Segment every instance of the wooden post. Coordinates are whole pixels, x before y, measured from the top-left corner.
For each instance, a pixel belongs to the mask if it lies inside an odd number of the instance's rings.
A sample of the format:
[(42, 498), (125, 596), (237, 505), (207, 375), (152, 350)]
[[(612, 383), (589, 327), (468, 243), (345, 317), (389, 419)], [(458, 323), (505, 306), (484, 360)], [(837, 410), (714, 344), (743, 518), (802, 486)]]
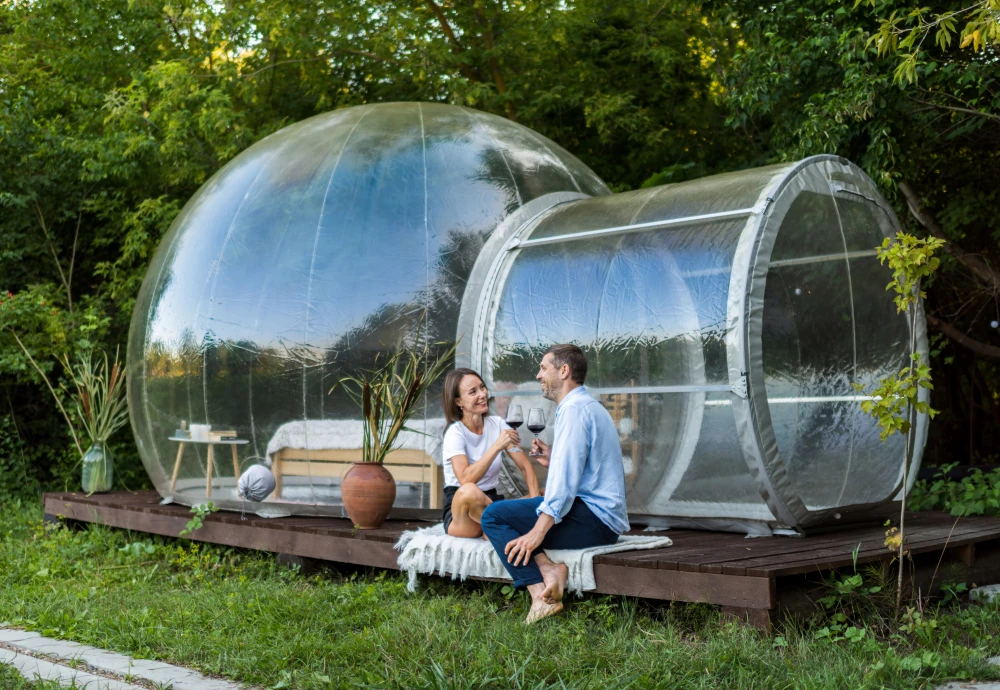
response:
[(273, 454), (272, 463), (272, 471), (275, 478), (275, 489), (273, 493), (275, 498), (280, 498), (282, 493), (283, 484), (282, 477), (282, 451), (279, 450)]
[(234, 443), (231, 446), (232, 456), (234, 471), (234, 476), (238, 479), (240, 476), (240, 470), (238, 458), (237, 447)]
[(212, 490), (212, 482), (214, 459), (214, 447), (212, 443), (208, 443), (207, 458), (206, 485), (206, 498), (210, 498)]
[(170, 487), (170, 491), (173, 492), (175, 488), (176, 481), (178, 477), (181, 461), (184, 449), (184, 443), (180, 442), (172, 475)]

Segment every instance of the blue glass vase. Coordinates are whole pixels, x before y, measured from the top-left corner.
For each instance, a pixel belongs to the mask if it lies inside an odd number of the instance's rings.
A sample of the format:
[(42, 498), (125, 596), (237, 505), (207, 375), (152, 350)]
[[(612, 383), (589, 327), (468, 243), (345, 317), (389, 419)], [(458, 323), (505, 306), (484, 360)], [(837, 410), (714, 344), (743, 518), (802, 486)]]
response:
[(113, 459), (110, 451), (102, 444), (94, 443), (82, 458), (82, 490), (88, 494), (107, 492), (111, 489), (113, 482)]

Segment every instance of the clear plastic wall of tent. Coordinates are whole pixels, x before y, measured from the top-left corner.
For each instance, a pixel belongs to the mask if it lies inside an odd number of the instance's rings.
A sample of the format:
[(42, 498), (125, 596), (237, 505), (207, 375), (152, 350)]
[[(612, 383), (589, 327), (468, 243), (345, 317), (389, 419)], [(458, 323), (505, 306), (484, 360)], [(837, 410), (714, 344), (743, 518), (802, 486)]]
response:
[[(869, 177), (844, 159), (819, 155), (797, 163), (715, 176), (690, 182), (584, 200), (556, 202), (491, 237), (473, 271), (458, 330), (472, 334), (470, 366), (482, 370), (501, 410), (512, 402), (554, 411), (533, 380), (540, 356), (552, 342), (575, 342), (589, 355), (588, 389), (608, 406), (622, 437), (630, 513), (655, 522), (752, 531), (756, 524), (801, 528), (868, 515), (900, 493), (906, 446), (899, 435), (881, 443), (876, 422), (861, 411), (855, 382), (866, 386), (907, 365), (910, 328), (906, 315), (899, 315), (886, 288), (890, 275), (877, 259), (875, 250), (899, 225)], [(909, 460), (914, 476), (926, 437), (927, 419), (918, 418), (916, 446)], [(918, 350), (927, 352), (922, 311), (915, 314)]]
[[(357, 457), (362, 435), (359, 411), (338, 381), (344, 376), (375, 364), (376, 357), (411, 341), (418, 329), (433, 341), (453, 341), (465, 282), (484, 242), (507, 216), (538, 197), (562, 191), (589, 197), (610, 193), (604, 183), (575, 157), (535, 132), (504, 119), (468, 109), (437, 104), (399, 103), (345, 108), (292, 125), (255, 144), (216, 173), (186, 205), (158, 247), (139, 294), (131, 325), (128, 352), (130, 418), (141, 456), (155, 487), (168, 499), (190, 506), (210, 499), (223, 509), (252, 508), (265, 515), (308, 514), (341, 515), (339, 483), (346, 466), (320, 460)], [(444, 426), (439, 387), (431, 393), (402, 438), (402, 448), (418, 465), (397, 488), (396, 515), (437, 505), (432, 492)], [(274, 466), (275, 457), (283, 457), (280, 488), (264, 503), (244, 505), (236, 493), (236, 475), (256, 463)], [(216, 444), (174, 441), (182, 422), (228, 433), (235, 440)]]
[[(533, 379), (542, 353), (552, 343), (575, 342), (589, 355), (588, 389), (612, 412), (622, 444), (630, 511), (635, 521), (763, 532), (779, 527), (802, 529), (878, 512), (900, 493), (905, 462), (916, 474), (928, 424), (921, 416), (910, 458), (898, 435), (883, 443), (851, 383), (869, 384), (906, 365), (910, 330), (906, 315), (897, 314), (874, 248), (894, 233), (898, 222), (870, 179), (848, 161), (830, 156), (614, 195), (590, 169), (553, 143), (515, 123), (470, 110), (431, 104), (386, 104), (345, 109), (300, 123), (263, 140), (226, 166), (189, 202), (162, 243), (141, 291), (129, 337), (130, 411), (142, 458), (160, 494), (188, 505), (210, 498), (223, 508), (239, 509), (234, 477), (247, 466), (292, 453), (299, 462), (277, 493), (255, 508), (260, 514), (340, 514), (339, 475), (320, 461), (360, 447), (359, 412), (334, 383), (413, 337), (419, 326), (433, 340), (461, 339), (456, 364), (480, 370), (494, 395), (493, 412), (503, 415), (511, 402), (555, 413)], [(424, 458), (422, 477), (400, 482), (394, 515), (433, 515), (443, 421), (437, 391), (430, 393), (402, 446)], [(181, 420), (230, 431), (241, 444), (214, 448), (171, 440)], [(501, 492), (517, 496), (524, 488), (509, 461), (501, 475)], [(919, 351), (927, 351), (922, 311), (913, 317)]]

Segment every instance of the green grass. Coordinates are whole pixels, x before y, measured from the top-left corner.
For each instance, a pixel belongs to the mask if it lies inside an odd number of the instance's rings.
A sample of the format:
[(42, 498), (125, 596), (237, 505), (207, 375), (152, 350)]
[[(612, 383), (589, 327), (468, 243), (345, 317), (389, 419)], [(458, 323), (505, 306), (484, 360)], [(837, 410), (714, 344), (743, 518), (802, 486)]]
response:
[(3, 690), (66, 690), (58, 683), (46, 681), (30, 681), (26, 680), (16, 671), (12, 668), (0, 664), (0, 687)]
[(822, 629), (837, 631), (838, 618), (782, 626), (773, 636), (721, 620), (713, 606), (657, 604), (622, 598), (592, 597), (571, 602), (565, 615), (528, 628), (522, 624), (529, 601), (520, 593), (508, 599), (497, 584), (464, 584), (424, 579), (417, 595), (408, 594), (401, 574), (378, 572), (330, 572), (308, 577), (275, 564), (274, 556), (102, 528), (44, 528), (38, 506), (13, 504), (0, 508), (0, 620), (53, 636), (188, 666), (266, 688), (337, 688), (353, 686), (415, 688), (550, 687), (579, 688), (914, 688), (956, 678), (997, 679), (1000, 675), (983, 660), (1000, 652), (1000, 609), (993, 606), (942, 610), (908, 632), (883, 620), (851, 621), (855, 631), (832, 641)]

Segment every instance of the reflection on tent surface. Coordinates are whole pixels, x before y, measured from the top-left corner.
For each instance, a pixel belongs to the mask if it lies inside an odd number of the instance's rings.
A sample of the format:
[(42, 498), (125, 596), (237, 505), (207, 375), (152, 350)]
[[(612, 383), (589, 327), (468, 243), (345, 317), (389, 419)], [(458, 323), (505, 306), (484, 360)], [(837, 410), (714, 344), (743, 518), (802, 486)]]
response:
[[(870, 384), (905, 363), (909, 323), (895, 312), (874, 250), (898, 225), (871, 179), (846, 160), (828, 156), (616, 195), (572, 154), (518, 124), (471, 110), (434, 104), (359, 105), (293, 125), (251, 147), (217, 173), (187, 204), (155, 255), (137, 303), (130, 336), (130, 412), (142, 459), (159, 491), (182, 503), (196, 503), (206, 472), (203, 448), (185, 455), (176, 491), (168, 491), (175, 450), (167, 439), (182, 420), (233, 429), (250, 443), (241, 465), (270, 461), (276, 443), (305, 453), (305, 471), (261, 508), (267, 513), (339, 514), (339, 478), (309, 468), (308, 452), (358, 448), (361, 436), (348, 430), (358, 411), (335, 382), (413, 337), (419, 322), (434, 341), (462, 338), (457, 364), (481, 370), (501, 415), (512, 400), (554, 413), (533, 380), (541, 353), (554, 342), (577, 342), (589, 355), (588, 389), (607, 405), (620, 430), (632, 514), (651, 520), (729, 529), (807, 528), (884, 505), (900, 491), (903, 463), (919, 467), (927, 419), (918, 419), (918, 443), (909, 459), (898, 437), (882, 445), (874, 422), (861, 413), (852, 383)], [(397, 508), (429, 508), (440, 449), (438, 391), (432, 391), (415, 422), (429, 431), (408, 441), (426, 456), (426, 479), (398, 493)], [(220, 477), (212, 498), (224, 508), (240, 509), (231, 477)], [(500, 479), (507, 494), (524, 489), (507, 466)], [(926, 350), (922, 313), (915, 315), (919, 348)]]

